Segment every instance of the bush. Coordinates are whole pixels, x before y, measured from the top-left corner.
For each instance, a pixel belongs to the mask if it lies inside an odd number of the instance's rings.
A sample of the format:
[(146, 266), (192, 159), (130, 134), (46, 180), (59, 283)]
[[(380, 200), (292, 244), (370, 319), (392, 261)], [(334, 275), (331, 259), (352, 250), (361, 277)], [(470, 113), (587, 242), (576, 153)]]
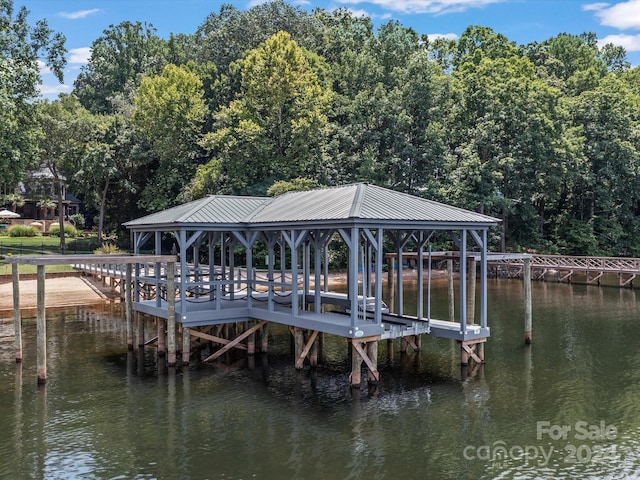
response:
[(101, 247), (97, 248), (94, 252), (94, 254), (119, 254), (123, 253), (119, 248), (118, 246), (112, 243), (103, 243)]
[[(78, 235), (78, 231), (74, 226), (66, 224), (64, 227), (64, 231), (65, 237), (75, 237)], [(49, 234), (52, 236), (60, 236), (59, 234), (60, 230), (59, 225), (55, 224), (56, 225), (51, 225), (49, 229)]]
[(84, 228), (85, 224), (85, 219), (83, 215), (81, 214), (75, 214), (71, 216), (71, 220), (74, 225), (77, 228)]
[(9, 228), (9, 236), (14, 237), (34, 237), (38, 235), (38, 231), (34, 226), (20, 225), (15, 225)]

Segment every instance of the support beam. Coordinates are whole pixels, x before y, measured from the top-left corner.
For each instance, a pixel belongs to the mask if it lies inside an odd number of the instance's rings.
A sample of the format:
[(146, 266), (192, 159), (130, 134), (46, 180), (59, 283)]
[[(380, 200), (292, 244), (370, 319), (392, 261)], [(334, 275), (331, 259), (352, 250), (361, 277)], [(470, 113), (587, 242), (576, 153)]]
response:
[(459, 342), (461, 346), (461, 365), (468, 365), (471, 359), (472, 360), (479, 364), (484, 363), (484, 342), (486, 342), (486, 338)]
[(475, 324), (475, 308), (476, 286), (476, 275), (477, 267), (475, 258), (469, 258), (468, 262), (467, 283), (467, 324)]
[(164, 318), (157, 317), (157, 354), (160, 358), (166, 356), (166, 322)]
[(47, 339), (46, 334), (45, 294), (45, 265), (37, 265), (37, 313), (36, 317), (37, 327), (37, 380), (38, 384), (45, 384), (47, 379), (46, 346)]
[(186, 366), (190, 361), (190, 353), (191, 349), (190, 336), (189, 328), (182, 326), (182, 364)]
[[(189, 330), (189, 335), (195, 337), (200, 338), (222, 345), (228, 345), (232, 341), (227, 339), (217, 336), (212, 335), (207, 333), (195, 330)], [(237, 343), (234, 348), (245, 351), (247, 350), (247, 346), (241, 343)]]
[(169, 261), (167, 264), (167, 336), (168, 358), (168, 366), (173, 367), (176, 365), (176, 328), (175, 295), (175, 263)]
[(525, 344), (530, 345), (532, 342), (532, 312), (531, 267), (531, 260), (527, 257), (524, 261), (524, 272), (523, 276), (524, 288), (525, 316), (525, 330), (524, 334), (525, 338)]
[(447, 268), (448, 290), (448, 305), (449, 321), (454, 323), (455, 319), (455, 294), (453, 274), (453, 260), (448, 258), (447, 263)]
[(127, 263), (126, 268), (124, 291), (125, 300), (126, 322), (126, 329), (128, 350), (133, 351), (133, 318), (132, 295), (133, 295), (132, 288), (132, 265)]
[(14, 328), (15, 359), (16, 363), (21, 363), (23, 358), (22, 336), (20, 304), (19, 283), (19, 265), (13, 262), (12, 267), (13, 297)]
[[(303, 364), (305, 359), (309, 353), (315, 341), (319, 331), (313, 331), (310, 336), (299, 355), (296, 359), (295, 364), (295, 368), (299, 370), (303, 368)], [(295, 331), (302, 331), (299, 328)], [(297, 342), (297, 336), (296, 339)]]
[(203, 362), (206, 362), (217, 359), (232, 348), (233, 348), (241, 342), (250, 335), (259, 329), (267, 322), (265, 321), (260, 321), (255, 325), (244, 332), (231, 341), (224, 347), (210, 356), (203, 360)]
[[(352, 339), (350, 340), (352, 347), (352, 371), (349, 378), (351, 386), (356, 386), (361, 384), (361, 365), (363, 361), (368, 367), (370, 381), (374, 383), (379, 381), (380, 376), (377, 367), (377, 344), (378, 338), (374, 337), (366, 339)], [(370, 342), (376, 342), (376, 348), (372, 347), (370, 352), (371, 354), (375, 353), (375, 358), (370, 357), (367, 352), (363, 349), (362, 345)]]

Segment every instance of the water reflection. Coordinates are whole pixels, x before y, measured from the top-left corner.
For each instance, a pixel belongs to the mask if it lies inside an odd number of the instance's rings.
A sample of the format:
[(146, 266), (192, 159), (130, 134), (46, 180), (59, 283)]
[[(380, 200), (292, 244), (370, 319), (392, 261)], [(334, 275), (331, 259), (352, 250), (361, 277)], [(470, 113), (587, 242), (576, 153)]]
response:
[[(492, 336), (486, 347), (486, 366), (465, 371), (460, 368), (459, 346), (447, 340), (424, 338), (421, 351), (400, 352), (399, 344), (382, 342), (379, 350), (381, 382), (373, 388), (350, 389), (347, 379), (350, 365), (345, 342), (326, 335), (322, 363), (315, 369), (294, 370), (287, 331), (270, 328), (270, 354), (251, 357), (228, 355), (224, 362), (172, 370), (156, 360), (154, 349), (127, 353), (125, 328), (117, 310), (81, 308), (50, 316), (50, 378), (44, 390), (35, 386), (35, 322), (25, 318), (25, 365), (15, 366), (11, 341), (0, 342), (0, 430), (8, 433), (0, 437), (0, 478), (264, 478), (269, 479), (372, 478), (632, 478), (640, 474), (639, 444), (640, 424), (640, 360), (635, 337), (638, 310), (635, 291), (534, 282), (534, 345), (523, 346), (522, 284), (515, 282), (492, 282), (489, 301)], [(580, 440), (574, 426), (579, 422), (614, 424), (620, 433), (614, 441)], [(565, 439), (537, 438), (537, 423), (543, 421), (574, 428)], [(524, 452), (526, 446), (553, 450), (547, 465)], [(601, 463), (595, 451), (615, 446), (615, 458)], [(433, 310), (447, 312), (446, 285), (441, 286), (444, 303), (434, 303)], [(582, 449), (573, 463), (567, 445)], [(500, 456), (481, 457), (484, 451)]]

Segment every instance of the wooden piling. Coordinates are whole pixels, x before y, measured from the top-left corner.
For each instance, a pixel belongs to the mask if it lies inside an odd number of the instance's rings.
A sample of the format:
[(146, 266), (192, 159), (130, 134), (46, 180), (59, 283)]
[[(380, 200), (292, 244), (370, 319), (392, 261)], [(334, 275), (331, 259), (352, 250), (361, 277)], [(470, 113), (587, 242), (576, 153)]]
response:
[(378, 342), (374, 340), (367, 343), (367, 355), (371, 363), (371, 365), (368, 364), (368, 373), (369, 371), (368, 380), (369, 383), (378, 383), (379, 379), (379, 373), (377, 369), (378, 346)]
[(529, 257), (524, 260), (524, 270), (523, 274), (525, 310), (525, 344), (530, 345), (532, 342), (532, 307), (531, 274), (531, 261)]
[(261, 329), (261, 352), (265, 354), (268, 350), (268, 323), (265, 323)]
[(309, 362), (312, 367), (316, 367), (318, 364), (318, 341), (317, 334), (315, 339), (312, 343), (309, 353)]
[(168, 359), (168, 366), (173, 367), (176, 365), (176, 338), (175, 305), (175, 263), (170, 261), (167, 265), (167, 337)]
[(46, 324), (45, 301), (45, 265), (37, 265), (37, 314), (36, 318), (37, 326), (37, 380), (38, 384), (42, 384), (46, 383), (47, 376), (46, 353)]
[(133, 351), (133, 316), (132, 293), (132, 264), (126, 264), (126, 273), (124, 290), (126, 317), (126, 327), (128, 350)]
[(13, 299), (14, 325), (15, 363), (21, 363), (23, 358), (22, 338), (20, 305), (19, 284), (19, 265), (12, 262)]
[(164, 318), (157, 317), (157, 352), (158, 356), (166, 356), (166, 322)]
[(361, 383), (361, 369), (363, 360), (356, 348), (356, 342), (360, 341), (354, 339), (350, 341), (351, 347), (352, 366), (351, 373), (349, 376), (349, 382), (352, 387), (359, 387)]
[[(303, 329), (294, 326), (294, 353), (296, 361), (300, 357), (303, 351), (305, 342), (304, 341), (304, 334)], [(302, 363), (296, 363), (296, 369), (302, 369)]]
[(190, 355), (191, 345), (190, 332), (189, 328), (182, 326), (182, 365), (188, 365), (190, 361)]
[[(247, 338), (247, 354), (250, 355), (255, 355), (256, 351), (256, 335), (255, 333), (251, 333)], [(247, 328), (253, 327), (254, 326), (256, 322), (254, 321), (249, 321), (251, 322), (247, 322)]]

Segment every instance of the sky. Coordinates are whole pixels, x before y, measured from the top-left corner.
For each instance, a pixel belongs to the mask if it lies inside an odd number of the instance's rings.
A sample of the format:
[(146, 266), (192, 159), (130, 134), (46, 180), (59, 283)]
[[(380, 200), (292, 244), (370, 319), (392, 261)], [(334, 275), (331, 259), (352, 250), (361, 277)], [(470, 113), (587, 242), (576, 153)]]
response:
[[(289, 3), (309, 11), (319, 7), (328, 10), (343, 8), (351, 10), (355, 15), (371, 17), (376, 27), (391, 20), (397, 20), (401, 25), (415, 29), (420, 34), (457, 38), (470, 25), (486, 26), (520, 44), (546, 40), (561, 33), (578, 34), (585, 32), (594, 32), (601, 43), (611, 43), (625, 47), (631, 66), (640, 66), (640, 0), (612, 0), (608, 1), (580, 0), (285, 0)], [(14, 7), (24, 6), (31, 12), (28, 18), (31, 24), (40, 19), (46, 19), (53, 30), (63, 33), (67, 37), (68, 61), (63, 85), (44, 69), (41, 93), (45, 98), (55, 98), (58, 94), (71, 92), (74, 80), (88, 60), (92, 43), (110, 26), (125, 21), (151, 23), (157, 30), (157, 34), (167, 39), (170, 33), (194, 33), (210, 12), (219, 13), (221, 4), (231, 4), (240, 10), (245, 10), (265, 1), (261, 0), (54, 0), (14, 0)]]

